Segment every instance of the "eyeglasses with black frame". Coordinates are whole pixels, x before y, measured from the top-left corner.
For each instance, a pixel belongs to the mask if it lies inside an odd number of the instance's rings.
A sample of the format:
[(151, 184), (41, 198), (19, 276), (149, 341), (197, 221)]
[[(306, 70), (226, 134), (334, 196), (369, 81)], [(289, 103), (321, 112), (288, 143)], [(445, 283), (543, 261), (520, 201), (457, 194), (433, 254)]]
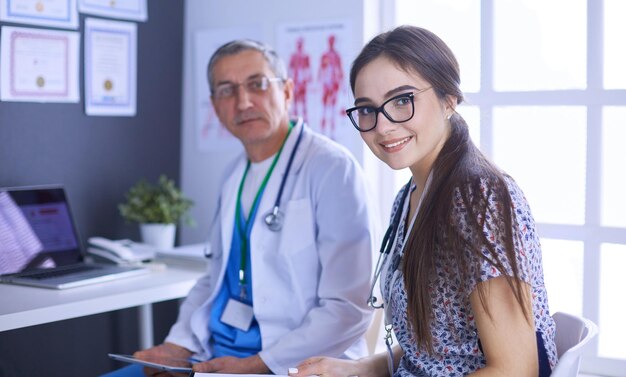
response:
[(375, 128), (377, 124), (378, 114), (381, 113), (392, 123), (403, 123), (413, 118), (415, 110), (414, 103), (415, 95), (423, 92), (433, 87), (429, 87), (413, 92), (404, 93), (393, 97), (385, 101), (381, 106), (377, 107), (366, 105), (353, 107), (346, 110), (347, 115), (356, 129), (361, 132), (367, 132)]
[(241, 86), (250, 94), (262, 94), (268, 90), (271, 83), (276, 82), (284, 82), (285, 79), (278, 77), (269, 78), (265, 76), (260, 76), (256, 77), (252, 77), (247, 79), (241, 83), (223, 83), (216, 86), (213, 91), (213, 98), (220, 99), (232, 98), (238, 94), (238, 87)]

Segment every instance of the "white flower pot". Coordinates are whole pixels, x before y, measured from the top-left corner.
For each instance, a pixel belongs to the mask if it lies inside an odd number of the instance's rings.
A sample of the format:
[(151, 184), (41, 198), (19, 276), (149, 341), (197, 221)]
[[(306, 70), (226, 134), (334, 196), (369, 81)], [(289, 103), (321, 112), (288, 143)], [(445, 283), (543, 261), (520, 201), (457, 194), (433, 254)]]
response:
[(174, 248), (176, 225), (174, 224), (145, 223), (140, 225), (140, 230), (143, 243), (153, 246), (159, 250), (168, 250)]

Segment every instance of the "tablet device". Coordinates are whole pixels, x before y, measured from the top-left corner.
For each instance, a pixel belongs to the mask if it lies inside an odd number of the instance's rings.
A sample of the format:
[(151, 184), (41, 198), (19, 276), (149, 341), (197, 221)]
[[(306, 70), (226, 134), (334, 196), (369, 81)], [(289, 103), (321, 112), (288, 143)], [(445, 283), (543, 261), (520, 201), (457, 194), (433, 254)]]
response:
[(183, 359), (176, 359), (157, 357), (159, 358), (145, 359), (139, 359), (131, 355), (115, 354), (109, 353), (108, 356), (115, 360), (141, 365), (155, 369), (171, 372), (186, 373), (192, 373), (192, 364), (189, 360)]

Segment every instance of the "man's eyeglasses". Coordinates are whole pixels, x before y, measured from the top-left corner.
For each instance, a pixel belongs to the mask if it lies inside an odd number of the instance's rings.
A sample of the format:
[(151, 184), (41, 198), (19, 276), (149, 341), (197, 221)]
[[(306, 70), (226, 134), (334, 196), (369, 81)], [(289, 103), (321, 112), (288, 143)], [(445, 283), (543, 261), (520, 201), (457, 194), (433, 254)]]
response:
[(222, 99), (231, 98), (238, 94), (238, 87), (241, 86), (250, 94), (262, 94), (268, 90), (270, 83), (275, 82), (284, 82), (283, 78), (276, 77), (270, 78), (263, 76), (257, 77), (250, 78), (241, 83), (224, 83), (216, 86), (213, 91), (213, 98)]
[(356, 129), (361, 132), (366, 132), (375, 128), (377, 124), (378, 114), (381, 113), (390, 121), (394, 123), (401, 123), (410, 120), (414, 115), (414, 96), (433, 87), (429, 87), (413, 92), (400, 94), (387, 100), (380, 107), (368, 106), (357, 106), (346, 110), (347, 115)]

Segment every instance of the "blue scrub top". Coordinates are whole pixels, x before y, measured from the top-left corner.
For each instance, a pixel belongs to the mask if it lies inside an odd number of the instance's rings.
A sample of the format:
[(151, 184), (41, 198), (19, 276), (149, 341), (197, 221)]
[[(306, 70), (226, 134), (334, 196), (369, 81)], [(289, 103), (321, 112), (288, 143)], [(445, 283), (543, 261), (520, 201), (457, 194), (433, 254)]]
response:
[[(252, 306), (253, 291), (252, 293), (251, 263), (246, 263), (245, 274), (247, 281), (245, 288), (246, 298), (242, 300), (240, 296), (239, 273), (241, 258), (241, 247), (244, 236), (249, 240), (251, 227), (248, 227), (248, 235), (242, 235), (238, 222), (243, 216), (240, 212), (236, 215), (230, 253), (225, 273), (224, 281), (220, 290), (212, 305), (209, 325), (210, 335), (209, 343), (214, 357), (233, 356), (242, 358), (258, 354), (261, 350), (262, 345), (259, 325), (255, 317), (248, 331), (243, 331), (220, 321), (227, 302), (231, 298)], [(246, 253), (247, 262), (251, 260), (250, 251), (250, 242), (247, 242)], [(250, 222), (255, 220), (257, 208), (253, 208), (250, 217)]]

